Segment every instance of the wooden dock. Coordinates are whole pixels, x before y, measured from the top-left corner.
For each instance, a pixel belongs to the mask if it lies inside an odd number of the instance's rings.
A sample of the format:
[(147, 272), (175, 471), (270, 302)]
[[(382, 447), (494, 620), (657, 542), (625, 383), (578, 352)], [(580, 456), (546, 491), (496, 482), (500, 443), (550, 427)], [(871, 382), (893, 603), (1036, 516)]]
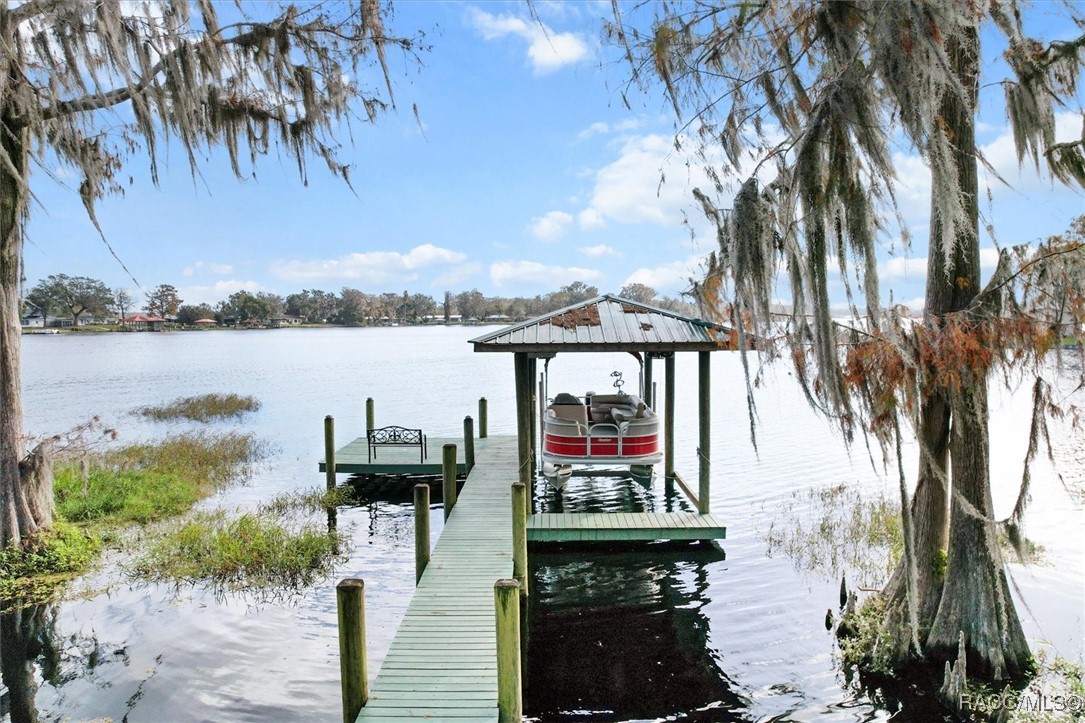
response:
[[(356, 720), (374, 723), (409, 720), (454, 723), (497, 720), (497, 671), (494, 594), (495, 581), (512, 577), (512, 485), (517, 479), (517, 437), (509, 435), (476, 440), (476, 462), (444, 527), (377, 676), (371, 685), (369, 701)], [(528, 540), (542, 542), (595, 542), (721, 539), (726, 530), (714, 516), (685, 513), (545, 513), (528, 516)]]
[[(375, 457), (370, 457), (366, 437), (359, 437), (335, 452), (335, 472), (353, 474), (424, 475), (440, 475), (442, 471), (442, 447), (446, 444), (456, 444), (458, 451), (457, 474), (466, 474), (464, 460), (464, 438), (427, 437), (425, 460), (421, 459), (420, 449), (416, 446), (388, 447), (377, 448)], [(326, 472), (326, 459), (321, 459), (318, 464), (319, 472)]]
[(512, 521), (511, 484), (517, 480), (517, 442), (515, 436), (496, 436), (476, 441), (476, 462), (439, 539), (372, 687), (369, 701), (357, 720), (373, 722), (412, 720), (468, 722), (497, 720), (497, 677), (494, 596), (494, 581), (512, 576)]

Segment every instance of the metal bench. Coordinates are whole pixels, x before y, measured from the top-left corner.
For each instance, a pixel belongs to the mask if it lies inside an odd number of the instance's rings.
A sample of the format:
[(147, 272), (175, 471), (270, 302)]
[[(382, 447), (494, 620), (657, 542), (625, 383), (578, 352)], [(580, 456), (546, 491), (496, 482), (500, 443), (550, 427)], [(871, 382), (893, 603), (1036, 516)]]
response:
[(398, 426), (388, 426), (377, 429), (369, 430), (367, 434), (369, 463), (376, 457), (376, 447), (383, 446), (418, 446), (420, 450), (420, 462), (424, 462), (427, 456), (426, 438), (421, 429), (411, 429)]

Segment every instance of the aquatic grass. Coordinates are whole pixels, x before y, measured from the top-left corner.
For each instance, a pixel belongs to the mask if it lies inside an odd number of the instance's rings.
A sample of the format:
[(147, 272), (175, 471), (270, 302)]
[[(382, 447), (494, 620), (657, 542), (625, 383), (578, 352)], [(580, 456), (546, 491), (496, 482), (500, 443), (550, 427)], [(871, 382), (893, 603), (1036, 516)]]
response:
[(351, 488), (338, 486), (328, 490), (315, 488), (310, 490), (282, 493), (270, 500), (260, 505), (258, 509), (260, 513), (280, 517), (295, 512), (313, 513), (323, 511), (333, 510), (351, 503), (355, 501), (354, 493)]
[(854, 486), (840, 484), (831, 487), (807, 490), (805, 494), (783, 504), (764, 535), (770, 555), (783, 554), (790, 558), (798, 570), (822, 573), (834, 578), (846, 570), (856, 576), (855, 583), (865, 586), (884, 583), (903, 551), (903, 538), (898, 504), (890, 501), (883, 495), (866, 497)]
[(144, 523), (184, 513), (198, 501), (230, 483), (248, 475), (252, 465), (266, 453), (266, 447), (249, 434), (231, 433), (220, 434), (190, 433), (161, 442), (132, 444), (88, 458), (85, 468), (75, 460), (59, 463), (55, 470), (54, 494), (59, 514), (69, 520), (82, 523), (98, 522), (111, 524)]
[(216, 420), (240, 417), (244, 413), (258, 410), (262, 405), (255, 397), (246, 395), (212, 393), (175, 399), (166, 405), (158, 406), (146, 406), (136, 409), (135, 413), (159, 421), (173, 421), (184, 419), (206, 423)]
[(29, 540), (25, 548), (9, 548), (0, 550), (0, 601), (7, 603), (18, 598), (23, 604), (33, 604), (51, 599), (62, 583), (85, 570), (93, 560), (101, 548), (101, 541), (99, 537), (63, 520), (56, 520), (52, 529), (38, 534)]
[(310, 585), (330, 573), (336, 562), (345, 559), (349, 539), (344, 533), (310, 524), (295, 529), (272, 516), (264, 514), (245, 514), (232, 519), (223, 511), (198, 513), (153, 543), (148, 553), (136, 561), (133, 570), (138, 577), (155, 582), (207, 582), (213, 586), (227, 589), (278, 588), (296, 589)]

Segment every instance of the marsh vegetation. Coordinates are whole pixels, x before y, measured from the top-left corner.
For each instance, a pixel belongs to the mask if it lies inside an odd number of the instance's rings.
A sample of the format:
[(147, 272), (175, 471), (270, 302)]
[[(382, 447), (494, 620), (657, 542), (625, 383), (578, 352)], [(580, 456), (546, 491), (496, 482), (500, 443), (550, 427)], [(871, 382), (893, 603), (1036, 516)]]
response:
[(246, 395), (211, 393), (179, 398), (167, 404), (158, 406), (145, 406), (137, 409), (135, 413), (157, 421), (172, 421), (187, 420), (207, 423), (213, 421), (240, 417), (247, 412), (257, 411), (261, 405), (255, 397)]

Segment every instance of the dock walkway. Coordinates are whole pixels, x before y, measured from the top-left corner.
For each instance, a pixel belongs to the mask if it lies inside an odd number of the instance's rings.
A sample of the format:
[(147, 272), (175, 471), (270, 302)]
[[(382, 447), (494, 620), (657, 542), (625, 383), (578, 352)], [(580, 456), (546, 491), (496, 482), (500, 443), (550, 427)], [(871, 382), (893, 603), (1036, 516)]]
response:
[(435, 722), (497, 721), (497, 674), (493, 583), (512, 576), (511, 484), (517, 480), (517, 439), (513, 436), (495, 436), (476, 441), (476, 462), (431, 555), (428, 564), (371, 689), (370, 699), (357, 720), (379, 722), (417, 719)]

